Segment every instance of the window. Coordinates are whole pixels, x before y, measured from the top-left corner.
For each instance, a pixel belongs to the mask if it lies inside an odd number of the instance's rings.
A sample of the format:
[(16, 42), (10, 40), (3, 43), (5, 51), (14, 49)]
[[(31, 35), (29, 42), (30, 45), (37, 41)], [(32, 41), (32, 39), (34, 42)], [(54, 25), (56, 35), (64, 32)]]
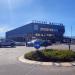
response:
[(35, 36), (40, 36), (40, 34), (38, 33), (36, 33)]

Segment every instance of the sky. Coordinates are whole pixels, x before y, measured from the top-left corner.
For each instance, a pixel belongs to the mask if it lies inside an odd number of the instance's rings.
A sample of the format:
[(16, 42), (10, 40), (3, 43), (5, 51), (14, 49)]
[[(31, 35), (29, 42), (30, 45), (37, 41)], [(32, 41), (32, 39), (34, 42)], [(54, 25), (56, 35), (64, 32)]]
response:
[(63, 23), (65, 27), (65, 34), (63, 35), (67, 36), (71, 36), (71, 26), (72, 28), (72, 36), (75, 36), (75, 0), (0, 0), (0, 37), (5, 37), (5, 32), (13, 29), (24, 25), (25, 24), (29, 23), (33, 20), (43, 21), (52, 22), (59, 23)]

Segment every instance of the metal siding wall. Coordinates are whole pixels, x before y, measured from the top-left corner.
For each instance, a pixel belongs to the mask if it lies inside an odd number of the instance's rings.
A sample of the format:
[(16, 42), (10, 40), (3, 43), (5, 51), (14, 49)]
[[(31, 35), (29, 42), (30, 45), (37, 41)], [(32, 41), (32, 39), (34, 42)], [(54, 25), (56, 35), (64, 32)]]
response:
[[(64, 26), (57, 25), (53, 25), (43, 24), (35, 24), (33, 25), (38, 25), (38, 31), (34, 30), (34, 33), (46, 33), (44, 34), (48, 33), (47, 34), (49, 33), (59, 35), (63, 35), (65, 31), (65, 30)], [(40, 31), (40, 28), (48, 28), (52, 29), (50, 28), (54, 29), (58, 29), (58, 32), (51, 32), (53, 31), (49, 32), (51, 31), (46, 32), (44, 31)]]
[(33, 25), (32, 24), (28, 24), (28, 25), (23, 26), (10, 31), (6, 32), (6, 37), (13, 37), (18, 36), (16, 37), (20, 36), (24, 36), (24, 35), (29, 33), (33, 33)]
[[(65, 31), (65, 27), (64, 26), (56, 25), (45, 24), (35, 23), (31, 23), (29, 24), (28, 24), (24, 26), (20, 27), (10, 31), (6, 32), (6, 36), (7, 38), (20, 37), (25, 37), (25, 35), (30, 33), (31, 34), (39, 33), (42, 34), (54, 34), (55, 36), (56, 37), (52, 37), (56, 39), (54, 40), (59, 39), (60, 35), (61, 37), (62, 38)], [(47, 28), (58, 29), (60, 31), (57, 32), (49, 31), (45, 32), (47, 31), (40, 31), (40, 28)], [(38, 30), (33, 30), (35, 29), (34, 26), (37, 25), (38, 26)], [(27, 35), (27, 37), (28, 37), (28, 36)], [(40, 36), (40, 38), (41, 38), (41, 37)], [(51, 38), (50, 37), (50, 39), (51, 39)]]

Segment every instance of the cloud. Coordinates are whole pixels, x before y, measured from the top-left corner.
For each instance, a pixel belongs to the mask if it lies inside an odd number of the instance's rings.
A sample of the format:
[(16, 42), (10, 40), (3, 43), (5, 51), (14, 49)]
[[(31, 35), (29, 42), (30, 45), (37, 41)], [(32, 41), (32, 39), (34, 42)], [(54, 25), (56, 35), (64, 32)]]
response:
[(5, 33), (7, 31), (12, 29), (9, 25), (1, 24), (0, 27), (0, 33)]
[(0, 38), (3, 37), (5, 37), (5, 32), (8, 31), (8, 27), (0, 25)]
[(6, 24), (1, 24), (0, 27), (0, 37), (5, 37), (5, 33), (13, 28), (10, 27), (12, 26), (10, 26)]
[(1, 27), (0, 29), (0, 33), (6, 32), (7, 30), (7, 28), (5, 27)]
[(5, 37), (7, 31), (9, 31), (15, 28), (11, 25), (7, 24), (0, 24), (0, 37)]

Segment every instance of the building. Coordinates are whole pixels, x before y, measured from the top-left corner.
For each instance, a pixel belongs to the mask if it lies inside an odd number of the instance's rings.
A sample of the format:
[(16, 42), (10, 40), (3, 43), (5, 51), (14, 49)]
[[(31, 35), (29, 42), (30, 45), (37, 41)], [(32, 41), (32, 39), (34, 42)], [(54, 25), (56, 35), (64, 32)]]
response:
[(65, 28), (63, 24), (51, 23), (41, 22), (43, 23), (37, 22), (32, 22), (23, 26), (10, 31), (6, 32), (6, 37), (7, 39), (11, 39), (15, 41), (24, 42), (25, 41), (29, 41), (33, 39), (38, 39), (47, 40), (51, 40), (53, 42), (59, 41), (62, 42), (64, 33), (65, 32)]

